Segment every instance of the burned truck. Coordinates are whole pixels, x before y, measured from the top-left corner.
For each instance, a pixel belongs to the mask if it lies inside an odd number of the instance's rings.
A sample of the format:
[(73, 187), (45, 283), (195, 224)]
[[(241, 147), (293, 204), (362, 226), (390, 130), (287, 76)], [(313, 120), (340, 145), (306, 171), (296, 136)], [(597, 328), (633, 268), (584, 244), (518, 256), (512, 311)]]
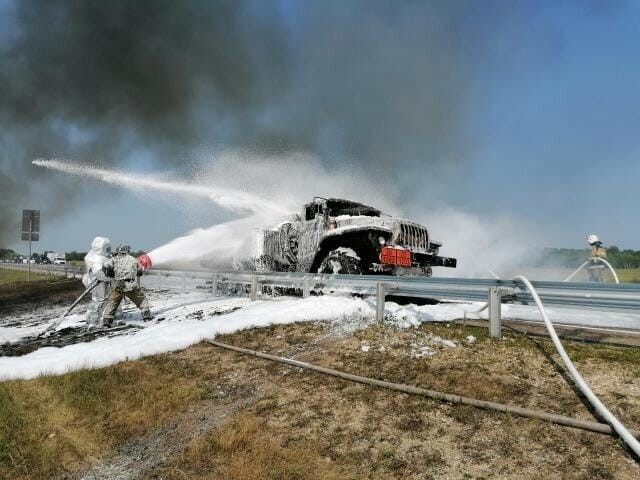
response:
[(302, 214), (292, 215), (288, 221), (280, 224), (271, 229), (254, 231), (254, 250), (253, 261), (257, 271), (270, 271), (355, 274), (373, 274), (431, 276), (433, 266), (456, 268), (457, 259), (439, 256), (440, 243), (431, 239), (428, 231), (423, 225), (382, 214), (380, 210), (360, 203), (344, 199), (315, 197), (312, 202), (305, 205)]

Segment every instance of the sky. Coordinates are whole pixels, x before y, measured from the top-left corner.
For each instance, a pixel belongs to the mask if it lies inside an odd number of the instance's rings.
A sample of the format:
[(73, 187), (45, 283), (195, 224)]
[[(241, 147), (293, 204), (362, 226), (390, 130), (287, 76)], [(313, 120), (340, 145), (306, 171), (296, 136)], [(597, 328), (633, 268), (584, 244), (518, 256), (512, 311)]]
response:
[(461, 1), (439, 2), (358, 1), (78, 2), (0, 0), (0, 121), (0, 246), (27, 251), (18, 237), (22, 208), (42, 210), (41, 240), (34, 250), (85, 250), (97, 234), (130, 243), (134, 249), (149, 250), (189, 231), (229, 219), (231, 213), (205, 200), (185, 200), (126, 190), (32, 166), (35, 158), (62, 158), (74, 162), (189, 181), (197, 171), (211, 167), (227, 151), (247, 151), (255, 162), (299, 151), (317, 158), (327, 175), (350, 170), (354, 184), (365, 178), (375, 180), (405, 217), (451, 208), (490, 224), (504, 217), (534, 233), (539, 246), (584, 248), (587, 234), (596, 233), (608, 244), (640, 250), (637, 207), (640, 203), (640, 88), (640, 3), (632, 1)]

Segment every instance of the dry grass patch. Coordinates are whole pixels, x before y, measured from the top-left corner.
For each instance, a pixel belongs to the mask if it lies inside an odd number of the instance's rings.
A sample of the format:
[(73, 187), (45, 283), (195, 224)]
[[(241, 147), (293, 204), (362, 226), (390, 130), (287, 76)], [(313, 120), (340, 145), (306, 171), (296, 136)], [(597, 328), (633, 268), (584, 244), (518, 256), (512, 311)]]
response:
[[(236, 392), (259, 389), (262, 393), (214, 432), (199, 430), (196, 410), (187, 429), (189, 439), (165, 461), (143, 474), (148, 479), (288, 479), (379, 478), (383, 479), (474, 478), (639, 478), (640, 469), (614, 438), (498, 413), (440, 403), (423, 398), (357, 384), (201, 344), (184, 351), (121, 364), (109, 368), (23, 382), (0, 383), (0, 479), (53, 478), (112, 455), (118, 445), (129, 439), (150, 434), (183, 411), (202, 408), (202, 402), (225, 398), (232, 404)], [(403, 330), (380, 324), (348, 336), (333, 336), (331, 325), (306, 323), (243, 331), (219, 338), (223, 342), (307, 361), (361, 375), (590, 419), (589, 413), (549, 360), (557, 362), (550, 343), (543, 339), (532, 340), (507, 332), (507, 341), (488, 339), (486, 329), (466, 326), (429, 325)], [(639, 351), (572, 344), (568, 348), (579, 369), (615, 412), (634, 428), (640, 425)], [(431, 345), (436, 355), (416, 359), (413, 345)], [(457, 341), (456, 348), (443, 347), (433, 340), (435, 336)], [(469, 334), (478, 338), (474, 344), (465, 342)]]
[(283, 445), (267, 431), (265, 420), (251, 413), (244, 413), (214, 433), (206, 436), (194, 439), (176, 464), (155, 470), (145, 475), (146, 479), (182, 480), (186, 478), (239, 480), (253, 479), (260, 480), (341, 479), (345, 478), (318, 455), (313, 444), (302, 442), (295, 444)]
[[(271, 396), (261, 399), (254, 407), (255, 414), (265, 419), (265, 429), (282, 444), (293, 445), (312, 440), (320, 454), (343, 471), (360, 478), (636, 478), (640, 473), (638, 466), (615, 438), (465, 406), (455, 406), (338, 380), (311, 372), (254, 359), (279, 386)], [(304, 341), (315, 348), (297, 357), (303, 360), (361, 375), (588, 419), (594, 419), (549, 359), (557, 363), (551, 343), (544, 339), (531, 339), (508, 333), (506, 341), (487, 338), (485, 329), (470, 326), (426, 324), (414, 329), (400, 330), (378, 324), (344, 338), (327, 338), (320, 332), (310, 329)], [(640, 395), (633, 382), (639, 351), (630, 349), (571, 344), (569, 349), (586, 378), (598, 386), (609, 404), (630, 426), (638, 428), (635, 405)], [(291, 357), (302, 342), (299, 325), (273, 327), (269, 332), (255, 331), (229, 336), (221, 341)], [(455, 349), (431, 343), (437, 355), (414, 359), (414, 345), (427, 345), (437, 336), (458, 342)], [(478, 338), (472, 345), (465, 341), (470, 334)], [(296, 338), (296, 345), (286, 345), (286, 338)], [(607, 378), (609, 383), (598, 385), (597, 378)]]
[(158, 356), (101, 369), (80, 371), (57, 377), (44, 377), (28, 381), (13, 381), (0, 383), (0, 478), (15, 479), (48, 479), (66, 472), (72, 472), (111, 453), (115, 446), (135, 437), (143, 435), (172, 418), (180, 411), (207, 395), (207, 384), (202, 382), (205, 373), (202, 368), (175, 354)]

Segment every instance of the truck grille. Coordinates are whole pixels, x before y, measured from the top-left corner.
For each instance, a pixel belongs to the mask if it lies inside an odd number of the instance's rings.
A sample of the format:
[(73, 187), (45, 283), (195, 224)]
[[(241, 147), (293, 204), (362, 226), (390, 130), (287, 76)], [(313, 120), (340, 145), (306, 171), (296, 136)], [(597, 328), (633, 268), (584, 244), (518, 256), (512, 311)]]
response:
[(429, 239), (427, 229), (416, 224), (402, 223), (395, 241), (398, 244), (407, 247), (427, 251), (429, 247)]

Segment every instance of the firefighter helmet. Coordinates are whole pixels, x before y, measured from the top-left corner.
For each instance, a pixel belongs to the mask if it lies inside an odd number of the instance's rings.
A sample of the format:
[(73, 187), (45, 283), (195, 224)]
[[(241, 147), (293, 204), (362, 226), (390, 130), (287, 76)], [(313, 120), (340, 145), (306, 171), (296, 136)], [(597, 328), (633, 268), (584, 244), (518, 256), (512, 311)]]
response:
[(592, 234), (587, 237), (588, 244), (593, 245), (597, 243), (600, 243), (598, 236), (594, 234)]
[(130, 253), (130, 246), (126, 244), (122, 243), (116, 248), (115, 253), (116, 255), (120, 254), (125, 255)]

